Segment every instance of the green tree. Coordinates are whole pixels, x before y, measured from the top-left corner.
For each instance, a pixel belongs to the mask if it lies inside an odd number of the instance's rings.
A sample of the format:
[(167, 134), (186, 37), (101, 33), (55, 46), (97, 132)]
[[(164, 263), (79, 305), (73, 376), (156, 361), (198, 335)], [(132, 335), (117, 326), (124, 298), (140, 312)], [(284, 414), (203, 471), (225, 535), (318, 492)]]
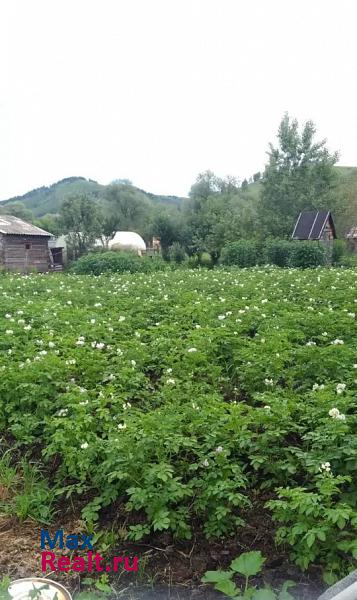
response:
[(152, 220), (150, 229), (152, 235), (159, 238), (160, 240), (162, 252), (164, 257), (168, 257), (169, 248), (174, 242), (179, 241), (180, 236), (179, 235), (178, 223), (169, 211), (160, 207), (155, 210), (152, 216)]
[(98, 238), (101, 232), (101, 215), (98, 207), (94, 200), (85, 195), (68, 196), (63, 202), (60, 209), (60, 223), (63, 232), (67, 234), (67, 240), (69, 248), (74, 260), (86, 253), (94, 244), (96, 238)]
[(222, 248), (227, 242), (234, 241), (242, 237), (254, 237), (253, 225), (256, 220), (255, 215), (256, 211), (254, 199), (248, 192), (243, 193), (236, 178), (229, 176), (223, 179), (216, 177), (210, 170), (199, 175), (195, 183), (191, 188), (190, 197), (184, 206), (183, 211), (185, 226), (183, 230), (189, 233), (189, 240), (185, 239), (183, 241), (189, 254), (201, 254), (208, 251), (214, 263), (218, 260)]
[(338, 170), (339, 183), (341, 194), (346, 204), (343, 206), (344, 212), (340, 211), (335, 215), (334, 213), (334, 220), (341, 235), (346, 235), (352, 227), (357, 225), (357, 168), (342, 168)]
[(28, 222), (33, 223), (34, 219), (34, 215), (30, 209), (26, 208), (25, 204), (21, 202), (14, 202), (14, 203), (3, 206), (1, 209), (2, 214), (5, 214), (14, 216)]
[(291, 120), (288, 114), (285, 114), (280, 124), (278, 132), (278, 147), (270, 144), (268, 153), (269, 159), (262, 179), (261, 214), (262, 226), (266, 234), (283, 237), (291, 235), (295, 221), (301, 211), (308, 209), (333, 209), (336, 205), (338, 199), (336, 190), (337, 178), (334, 167), (338, 157), (337, 153), (331, 154), (326, 147), (326, 140), (318, 142), (314, 140), (316, 129), (312, 121), (306, 122), (300, 134), (297, 120)]
[(120, 225), (120, 229), (124, 231), (131, 230), (141, 233), (148, 219), (151, 207), (144, 193), (141, 192), (128, 183), (115, 183), (107, 188), (105, 195), (105, 200), (107, 204), (107, 212), (116, 217)]
[(119, 215), (115, 214), (106, 214), (100, 213), (99, 217), (100, 223), (100, 234), (99, 236), (102, 242), (104, 248), (108, 248), (109, 242), (114, 236), (116, 232), (119, 229), (120, 223)]
[(241, 188), (244, 191), (248, 189), (248, 183), (247, 179), (245, 179), (242, 181)]
[(48, 213), (34, 222), (35, 225), (51, 233), (57, 237), (63, 233), (61, 223), (58, 215)]

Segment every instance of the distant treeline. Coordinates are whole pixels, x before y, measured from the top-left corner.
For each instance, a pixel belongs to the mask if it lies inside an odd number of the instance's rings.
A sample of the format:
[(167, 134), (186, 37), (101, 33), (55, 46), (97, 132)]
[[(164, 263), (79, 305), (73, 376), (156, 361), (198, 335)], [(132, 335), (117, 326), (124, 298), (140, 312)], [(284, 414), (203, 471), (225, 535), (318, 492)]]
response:
[(327, 150), (325, 141), (315, 141), (315, 125), (309, 121), (301, 127), (286, 114), (280, 123), (276, 145), (269, 144), (267, 164), (263, 173), (257, 172), (248, 180), (241, 181), (231, 176), (220, 178), (210, 171), (199, 174), (190, 191), (188, 199), (172, 196), (158, 196), (144, 192), (127, 180), (115, 180), (110, 186), (103, 186), (94, 181), (76, 177), (65, 179), (52, 186), (37, 189), (18, 199), (13, 199), (3, 204), (1, 210), (31, 221), (54, 234), (67, 234), (75, 258), (84, 254), (91, 248), (95, 239), (101, 236), (104, 247), (117, 230), (137, 231), (147, 242), (154, 236), (160, 238), (164, 256), (174, 249), (176, 253), (191, 256), (208, 253), (214, 263), (218, 261), (223, 247), (232, 242), (243, 239), (260, 241), (271, 237), (285, 239), (290, 237), (297, 217), (302, 210), (327, 209), (332, 211), (339, 235), (343, 237), (350, 227), (357, 224), (357, 168), (336, 167), (338, 155)]

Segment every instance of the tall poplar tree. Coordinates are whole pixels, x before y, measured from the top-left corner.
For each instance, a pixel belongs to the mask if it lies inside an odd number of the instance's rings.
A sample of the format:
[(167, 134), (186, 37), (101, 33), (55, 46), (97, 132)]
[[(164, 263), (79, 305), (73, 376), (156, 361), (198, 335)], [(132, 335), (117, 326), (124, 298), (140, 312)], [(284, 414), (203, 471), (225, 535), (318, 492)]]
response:
[(323, 209), (333, 209), (338, 201), (338, 194), (336, 188), (338, 179), (334, 166), (338, 158), (338, 153), (330, 153), (326, 147), (326, 140), (315, 141), (316, 128), (312, 121), (306, 122), (300, 133), (297, 119), (290, 120), (289, 114), (285, 114), (280, 124), (278, 132), (278, 143), (276, 147), (270, 144), (268, 153), (269, 161), (266, 166), (262, 181), (261, 214), (262, 229), (268, 234), (281, 237), (287, 237), (291, 235), (295, 221), (302, 210)]

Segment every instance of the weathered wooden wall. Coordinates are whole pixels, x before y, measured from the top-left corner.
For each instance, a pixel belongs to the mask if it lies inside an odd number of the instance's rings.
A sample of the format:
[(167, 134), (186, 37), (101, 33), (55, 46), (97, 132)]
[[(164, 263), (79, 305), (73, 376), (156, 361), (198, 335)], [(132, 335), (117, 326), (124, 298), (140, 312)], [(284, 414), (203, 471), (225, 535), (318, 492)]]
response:
[(5, 251), (4, 236), (0, 234), (0, 266), (4, 267), (5, 260)]
[[(40, 272), (44, 272), (48, 271), (52, 262), (48, 245), (48, 238), (40, 236), (0, 235), (0, 262), (5, 268), (12, 271), (29, 272), (33, 270)], [(31, 245), (29, 249), (25, 248), (27, 244)]]
[(333, 241), (334, 237), (333, 232), (331, 225), (327, 222), (324, 229), (322, 233), (321, 239), (325, 241)]

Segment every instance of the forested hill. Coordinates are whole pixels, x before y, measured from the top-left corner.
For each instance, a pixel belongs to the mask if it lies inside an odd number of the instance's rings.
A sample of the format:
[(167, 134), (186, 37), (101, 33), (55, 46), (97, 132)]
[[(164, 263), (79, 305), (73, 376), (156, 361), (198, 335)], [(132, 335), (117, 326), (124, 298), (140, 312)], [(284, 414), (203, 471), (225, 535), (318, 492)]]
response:
[[(102, 185), (93, 180), (80, 177), (71, 177), (62, 180), (48, 187), (44, 186), (17, 197), (0, 202), (0, 212), (8, 212), (29, 221), (35, 220), (47, 215), (57, 215), (62, 204), (67, 198), (82, 194), (97, 201), (107, 212), (110, 193), (110, 186)], [(330, 203), (325, 208), (332, 208), (336, 223), (340, 232), (345, 233), (357, 220), (357, 167), (348, 167), (336, 166), (332, 167), (338, 175), (338, 184), (334, 194), (340, 199), (332, 207)], [(177, 214), (177, 209), (183, 205), (185, 199), (175, 196), (156, 195), (140, 189), (134, 186), (127, 180), (116, 180), (115, 182), (126, 200), (130, 204), (137, 207), (141, 206), (146, 215), (154, 208), (169, 209), (170, 214)], [(261, 178), (255, 181), (251, 178), (232, 192), (239, 206), (243, 202), (242, 210), (249, 213), (259, 215), (262, 189)], [(216, 225), (227, 208), (220, 203), (216, 207), (218, 211), (215, 220)], [(129, 221), (125, 226), (134, 226), (139, 229), (139, 223)], [(293, 207), (294, 219), (300, 209)], [(242, 216), (239, 220), (241, 224), (246, 221)], [(344, 204), (346, 208), (342, 209), (340, 202)], [(244, 225), (244, 231), (248, 228)], [(204, 222), (205, 217), (201, 215)], [(256, 224), (253, 229), (256, 230)]]
[[(15, 203), (20, 202), (24, 204), (27, 210), (31, 210), (35, 217), (41, 217), (46, 214), (57, 214), (62, 203), (67, 197), (79, 194), (84, 194), (99, 200), (105, 197), (105, 193), (108, 186), (102, 185), (93, 180), (80, 177), (68, 177), (48, 187), (44, 186), (33, 190), (21, 196), (14, 197), (1, 202), (0, 206), (4, 206)], [(136, 193), (138, 197), (144, 198), (155, 204), (162, 204), (168, 206), (179, 205), (183, 199), (175, 196), (166, 196), (149, 193), (134, 186), (131, 186), (132, 191)], [(121, 183), (120, 179), (117, 183)]]

